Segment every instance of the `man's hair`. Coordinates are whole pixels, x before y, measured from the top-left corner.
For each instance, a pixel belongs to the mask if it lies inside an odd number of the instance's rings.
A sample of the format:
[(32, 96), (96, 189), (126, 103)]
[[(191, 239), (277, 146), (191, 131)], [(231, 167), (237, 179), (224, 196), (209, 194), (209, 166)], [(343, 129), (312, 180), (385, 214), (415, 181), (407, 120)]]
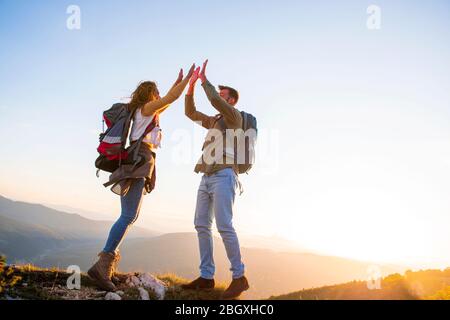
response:
[(219, 90), (224, 90), (224, 89), (228, 90), (230, 97), (235, 99), (235, 103), (237, 103), (239, 99), (239, 94), (237, 90), (228, 86), (220, 85), (218, 86)]

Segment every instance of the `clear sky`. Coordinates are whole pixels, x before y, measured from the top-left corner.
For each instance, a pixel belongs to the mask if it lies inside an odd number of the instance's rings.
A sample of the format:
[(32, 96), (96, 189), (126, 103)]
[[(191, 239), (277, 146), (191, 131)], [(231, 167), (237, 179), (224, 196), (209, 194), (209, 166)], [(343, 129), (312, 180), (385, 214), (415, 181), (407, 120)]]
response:
[[(256, 168), (247, 176), (241, 178), (245, 191), (236, 201), (235, 224), (239, 232), (283, 237), (312, 250), (332, 255), (421, 266), (450, 267), (450, 5), (448, 1), (79, 1), (30, 1), (0, 0), (0, 132), (3, 142), (0, 163), (0, 194), (18, 200), (69, 206), (102, 214), (105, 218), (114, 219), (120, 213), (119, 198), (102, 185), (108, 175), (96, 179), (94, 164), (102, 111), (118, 101), (125, 101), (140, 80), (155, 80), (164, 93), (175, 79), (179, 68), (210, 58), (208, 76), (212, 83), (232, 85), (241, 92), (239, 107), (257, 116), (260, 133)], [(161, 232), (194, 231), (192, 224), (196, 193), (200, 177), (193, 172), (193, 165), (199, 157), (204, 131), (194, 126), (184, 115), (183, 97), (162, 116), (163, 144), (157, 155), (158, 188), (145, 198), (138, 224)], [(73, 4), (81, 8), (81, 29), (68, 30), (66, 8)], [(367, 9), (372, 3), (381, 9), (381, 29), (372, 30), (367, 27)], [(198, 108), (207, 113), (214, 114), (199, 86), (196, 97)]]

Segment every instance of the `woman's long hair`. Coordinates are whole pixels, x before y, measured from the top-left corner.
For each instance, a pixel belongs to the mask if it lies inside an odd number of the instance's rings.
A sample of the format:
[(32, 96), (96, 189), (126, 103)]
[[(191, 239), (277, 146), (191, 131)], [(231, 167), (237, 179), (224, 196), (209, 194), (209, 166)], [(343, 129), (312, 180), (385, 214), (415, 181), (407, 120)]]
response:
[(131, 96), (131, 100), (128, 105), (129, 111), (133, 111), (141, 107), (154, 98), (155, 94), (157, 91), (157, 86), (155, 82), (149, 81), (145, 81), (140, 83)]

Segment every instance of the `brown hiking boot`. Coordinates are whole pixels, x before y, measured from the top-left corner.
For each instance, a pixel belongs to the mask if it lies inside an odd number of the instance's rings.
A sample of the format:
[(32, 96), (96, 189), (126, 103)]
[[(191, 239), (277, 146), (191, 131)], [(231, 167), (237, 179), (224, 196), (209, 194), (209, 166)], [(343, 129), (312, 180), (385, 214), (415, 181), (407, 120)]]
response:
[(234, 278), (229, 286), (225, 291), (222, 296), (223, 299), (233, 299), (238, 297), (242, 294), (241, 293), (249, 289), (248, 279), (244, 276), (241, 277), (236, 279), (235, 280)]
[(200, 277), (195, 280), (187, 284), (180, 285), (182, 289), (191, 290), (211, 289), (213, 289), (215, 287), (215, 283), (214, 279), (207, 279)]
[(121, 281), (118, 275), (117, 276), (118, 269), (118, 265), (120, 261), (121, 257), (120, 253), (121, 252), (117, 251), (113, 261), (111, 279), (111, 281), (116, 285), (120, 284)]
[(117, 290), (115, 286), (111, 280), (112, 273), (115, 256), (113, 253), (103, 252), (98, 253), (99, 259), (87, 272), (90, 278), (95, 281), (95, 282), (102, 290), (113, 291)]

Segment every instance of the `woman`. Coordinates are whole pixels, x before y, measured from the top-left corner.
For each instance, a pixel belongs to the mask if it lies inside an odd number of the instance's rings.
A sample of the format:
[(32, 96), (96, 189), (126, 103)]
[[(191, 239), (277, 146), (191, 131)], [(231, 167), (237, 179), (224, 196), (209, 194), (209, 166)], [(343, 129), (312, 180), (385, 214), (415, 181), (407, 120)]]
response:
[(135, 111), (130, 136), (131, 144), (135, 143), (139, 138), (145, 134), (148, 127), (155, 127), (145, 135), (139, 149), (140, 165), (136, 167), (132, 165), (123, 165), (111, 174), (109, 182), (114, 184), (112, 190), (121, 196), (121, 215), (112, 227), (104, 249), (98, 255), (100, 259), (88, 270), (88, 274), (102, 290), (116, 291), (113, 281), (113, 275), (120, 258), (118, 249), (128, 229), (136, 220), (138, 216), (143, 197), (146, 193), (150, 192), (154, 185), (155, 152), (160, 143), (159, 124), (158, 119), (160, 114), (168, 108), (170, 104), (180, 97), (193, 73), (195, 65), (193, 65), (184, 79), (182, 68), (176, 81), (167, 94), (161, 98), (156, 84), (150, 81), (142, 82), (133, 93), (127, 106), (129, 111)]

